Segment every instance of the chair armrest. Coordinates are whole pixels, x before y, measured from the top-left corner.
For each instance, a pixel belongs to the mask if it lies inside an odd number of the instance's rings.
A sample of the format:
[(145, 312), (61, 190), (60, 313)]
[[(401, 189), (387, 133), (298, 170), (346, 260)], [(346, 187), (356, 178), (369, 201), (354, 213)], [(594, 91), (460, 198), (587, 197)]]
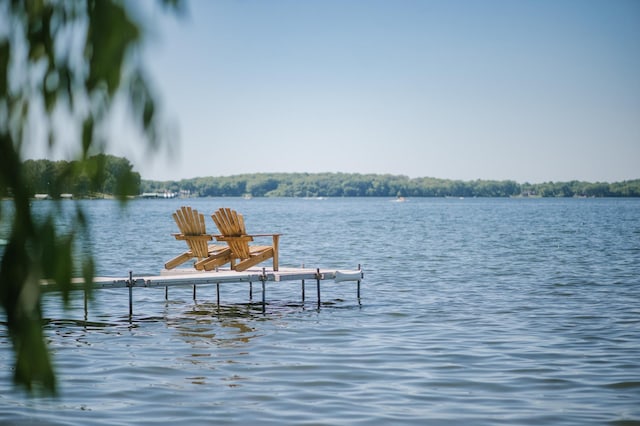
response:
[(213, 239), (213, 236), (208, 234), (202, 235), (193, 235), (175, 234), (171, 234), (178, 240), (202, 240), (209, 241)]
[(236, 241), (240, 240), (249, 241), (253, 241), (253, 237), (248, 235), (231, 236), (219, 235), (214, 235), (215, 239), (218, 241)]

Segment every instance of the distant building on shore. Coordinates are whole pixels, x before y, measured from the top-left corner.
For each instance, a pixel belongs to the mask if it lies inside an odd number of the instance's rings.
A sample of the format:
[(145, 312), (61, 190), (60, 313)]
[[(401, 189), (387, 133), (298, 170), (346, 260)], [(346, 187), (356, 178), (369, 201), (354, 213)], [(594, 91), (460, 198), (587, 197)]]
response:
[(178, 194), (174, 192), (168, 191), (164, 191), (166, 192), (150, 192), (142, 193), (139, 198), (154, 198), (169, 199), (176, 198)]

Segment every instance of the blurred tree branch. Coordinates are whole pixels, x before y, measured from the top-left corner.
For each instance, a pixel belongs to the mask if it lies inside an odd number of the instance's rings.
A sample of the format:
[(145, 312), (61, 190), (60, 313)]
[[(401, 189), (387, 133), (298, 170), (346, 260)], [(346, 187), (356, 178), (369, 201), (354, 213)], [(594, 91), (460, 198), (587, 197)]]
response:
[[(39, 286), (41, 278), (54, 278), (60, 288), (63, 300), (68, 303), (73, 270), (81, 270), (87, 284), (93, 277), (93, 258), (90, 252), (75, 253), (75, 242), (80, 235), (88, 235), (89, 228), (81, 207), (76, 206), (72, 229), (63, 233), (55, 224), (55, 209), (42, 217), (34, 216), (30, 202), (31, 193), (23, 168), (23, 150), (28, 144), (45, 143), (52, 148), (61, 141), (52, 122), (63, 117), (75, 134), (78, 157), (64, 179), (82, 175), (99, 182), (106, 164), (95, 161), (95, 154), (103, 152), (108, 143), (101, 129), (117, 97), (123, 97), (132, 110), (131, 120), (154, 148), (159, 142), (161, 120), (157, 112), (157, 100), (152, 92), (136, 51), (143, 42), (143, 26), (134, 20), (125, 2), (116, 0), (57, 1), (53, 0), (0, 0), (0, 197), (10, 199), (10, 204), (0, 203), (0, 221), (12, 221), (5, 248), (0, 247), (0, 304), (5, 312), (8, 331), (15, 352), (14, 381), (28, 390), (56, 393), (56, 380), (42, 328), (42, 311)], [(116, 184), (122, 201), (130, 189), (126, 182), (133, 182), (131, 170), (123, 169)], [(183, 4), (177, 0), (165, 0), (158, 3), (177, 13)], [(47, 136), (41, 141), (37, 139), (38, 130)], [(52, 188), (60, 188), (59, 183), (53, 181)]]

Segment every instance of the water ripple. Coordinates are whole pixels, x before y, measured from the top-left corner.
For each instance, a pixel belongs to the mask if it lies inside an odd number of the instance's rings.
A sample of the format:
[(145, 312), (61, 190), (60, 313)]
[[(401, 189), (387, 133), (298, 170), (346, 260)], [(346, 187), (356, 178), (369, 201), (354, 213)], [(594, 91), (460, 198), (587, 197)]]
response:
[[(162, 290), (136, 289), (134, 317), (128, 318), (128, 294), (119, 290), (98, 290), (85, 313), (82, 297), (74, 298), (66, 311), (54, 295), (44, 296), (45, 331), (59, 376), (61, 397), (29, 399), (12, 387), (11, 352), (4, 322), (0, 326), (0, 424), (112, 425), (209, 424), (391, 424), (557, 425), (592, 424), (630, 425), (640, 423), (640, 261), (640, 201), (634, 200), (413, 200), (407, 203), (390, 203), (386, 200), (283, 200), (197, 199), (191, 204), (205, 212), (225, 205), (242, 210), (253, 231), (282, 230), (281, 261), (296, 267), (300, 264), (350, 268), (362, 262), (366, 275), (359, 304), (352, 285), (323, 285), (323, 302), (318, 310), (313, 285), (307, 291), (307, 299), (302, 303), (299, 285), (267, 287), (267, 306), (248, 299), (247, 286), (222, 286), (222, 304), (216, 304), (215, 287), (201, 288), (195, 301), (190, 288), (172, 288), (168, 302)], [(124, 214), (111, 202), (85, 203), (101, 237), (92, 242), (100, 256), (97, 264), (100, 275), (121, 275), (131, 269), (154, 274), (169, 254), (185, 249), (168, 235), (174, 231), (169, 215), (182, 200), (139, 200)]]

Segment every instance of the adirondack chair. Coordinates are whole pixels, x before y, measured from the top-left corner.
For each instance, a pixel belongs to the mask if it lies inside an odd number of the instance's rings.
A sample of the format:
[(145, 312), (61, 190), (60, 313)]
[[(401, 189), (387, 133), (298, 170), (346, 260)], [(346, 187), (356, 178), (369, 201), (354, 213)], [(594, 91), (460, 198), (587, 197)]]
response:
[[(217, 241), (223, 241), (227, 243), (231, 251), (231, 269), (238, 271), (243, 271), (262, 262), (271, 258), (273, 259), (273, 270), (278, 272), (278, 256), (279, 238), (280, 234), (259, 234), (247, 235), (243, 216), (235, 211), (228, 208), (220, 208), (211, 216), (221, 234), (215, 236)], [(253, 241), (255, 237), (272, 237), (272, 245), (251, 245), (248, 243)]]
[(198, 270), (211, 270), (215, 268), (231, 261), (231, 251), (229, 247), (222, 245), (211, 245), (207, 243), (213, 239), (213, 236), (206, 233), (204, 214), (198, 212), (190, 207), (183, 206), (172, 215), (181, 232), (172, 235), (178, 240), (185, 240), (190, 249), (165, 263), (165, 269), (172, 269), (190, 259), (197, 259), (193, 266)]

